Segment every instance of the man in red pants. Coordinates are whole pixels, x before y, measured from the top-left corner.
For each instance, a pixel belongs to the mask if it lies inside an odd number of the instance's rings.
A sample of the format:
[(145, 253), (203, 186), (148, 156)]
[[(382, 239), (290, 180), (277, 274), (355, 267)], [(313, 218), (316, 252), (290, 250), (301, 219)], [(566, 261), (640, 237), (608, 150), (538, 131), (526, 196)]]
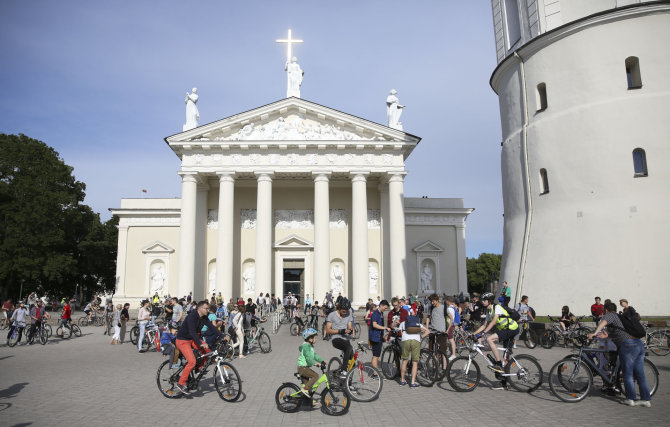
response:
[(220, 333), (208, 318), (209, 308), (208, 301), (204, 300), (199, 302), (195, 310), (191, 310), (179, 329), (176, 338), (176, 346), (186, 359), (187, 363), (181, 375), (177, 386), (183, 394), (189, 394), (187, 384), (187, 380), (190, 373), (196, 366), (196, 358), (192, 350), (201, 348), (205, 353), (209, 353), (209, 347), (205, 341), (199, 336), (203, 326), (207, 326), (208, 330), (213, 331), (218, 338), (225, 338), (224, 334)]

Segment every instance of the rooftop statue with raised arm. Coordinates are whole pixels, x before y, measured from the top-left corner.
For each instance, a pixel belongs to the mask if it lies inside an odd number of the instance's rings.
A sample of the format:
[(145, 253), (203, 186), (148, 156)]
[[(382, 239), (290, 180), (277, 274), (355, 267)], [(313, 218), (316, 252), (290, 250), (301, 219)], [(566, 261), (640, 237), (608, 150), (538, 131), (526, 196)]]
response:
[(199, 97), (197, 94), (197, 88), (192, 88), (192, 93), (186, 93), (185, 101), (186, 107), (186, 122), (183, 126), (183, 131), (191, 130), (197, 127), (199, 118), (199, 113), (198, 109), (196, 105)]
[(386, 101), (387, 105), (388, 126), (394, 129), (403, 130), (402, 124), (399, 120), (402, 113), (402, 109), (406, 106), (399, 104), (399, 100), (397, 96), (396, 97), (397, 91), (394, 89), (392, 89)]
[(287, 74), (287, 97), (295, 97), (300, 98), (300, 88), (303, 80), (304, 70), (302, 70), (297, 62), (297, 58), (292, 56), (291, 62), (287, 61), (285, 67)]

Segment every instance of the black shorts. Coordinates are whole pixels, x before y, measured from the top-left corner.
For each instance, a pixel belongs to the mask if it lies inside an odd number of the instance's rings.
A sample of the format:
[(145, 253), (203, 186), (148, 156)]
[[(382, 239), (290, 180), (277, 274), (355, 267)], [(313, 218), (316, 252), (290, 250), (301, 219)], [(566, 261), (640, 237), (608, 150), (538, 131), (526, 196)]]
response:
[(502, 345), (504, 345), (505, 340), (506, 341), (514, 338), (520, 330), (520, 328), (513, 330), (508, 329), (504, 329), (496, 331), (496, 335), (498, 336), (498, 342)]
[(382, 349), (382, 342), (372, 342), (371, 340), (370, 345), (372, 352), (372, 356), (374, 357), (378, 357), (381, 355)]

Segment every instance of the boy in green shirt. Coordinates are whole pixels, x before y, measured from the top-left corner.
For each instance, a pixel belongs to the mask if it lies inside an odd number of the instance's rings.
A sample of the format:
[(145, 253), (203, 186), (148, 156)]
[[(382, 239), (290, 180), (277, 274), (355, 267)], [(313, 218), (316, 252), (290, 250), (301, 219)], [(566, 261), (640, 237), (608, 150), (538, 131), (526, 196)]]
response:
[(309, 368), (320, 362), (322, 370), (325, 366), (325, 362), (314, 350), (314, 346), (318, 333), (315, 329), (310, 328), (305, 330), (302, 335), (305, 342), (299, 347), (300, 355), (297, 362), (298, 368), (298, 373), (303, 377), (308, 378), (308, 380), (301, 391), (306, 397), (311, 398), (310, 394), (310, 390), (321, 375)]

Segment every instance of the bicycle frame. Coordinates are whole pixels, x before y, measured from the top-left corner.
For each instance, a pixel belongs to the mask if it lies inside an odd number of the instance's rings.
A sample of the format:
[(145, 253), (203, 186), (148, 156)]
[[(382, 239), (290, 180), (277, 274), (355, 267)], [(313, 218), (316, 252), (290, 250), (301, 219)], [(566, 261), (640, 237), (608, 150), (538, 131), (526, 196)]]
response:
[[(495, 365), (483, 352), (481, 349), (486, 347), (485, 345), (475, 342), (472, 346), (468, 355), (469, 360), (468, 361), (465, 368), (465, 373), (468, 375), (471, 363), (474, 359), (478, 352), (486, 362), (488, 367), (491, 368)], [(497, 347), (499, 351), (502, 351), (502, 355), (501, 359), (503, 368), (508, 364), (510, 358), (517, 364), (522, 368), (523, 368), (516, 358), (515, 359), (513, 355), (509, 349), (500, 347)], [(503, 377), (509, 377), (518, 375), (515, 373), (508, 373), (510, 374), (496, 372), (496, 374)]]
[[(584, 353), (609, 353), (609, 350), (604, 349), (580, 348), (579, 353), (568, 356), (563, 359), (573, 358), (577, 358), (583, 361), (590, 369), (592, 373), (599, 375), (607, 386), (611, 386), (616, 384), (618, 380), (620, 368), (620, 360), (619, 356), (611, 372), (608, 371), (597, 366), (590, 356), (589, 356)], [(573, 375), (579, 371), (579, 364), (577, 364)]]
[[(311, 389), (312, 394), (314, 394), (318, 388), (322, 383), (326, 383), (326, 388), (329, 389), (330, 387), (330, 382), (328, 381), (327, 374), (324, 372), (320, 378), (315, 382)], [(299, 390), (298, 391), (293, 393), (288, 396), (292, 397), (304, 397), (303, 393)], [(304, 384), (301, 380), (301, 384), (304, 388)], [(297, 373), (296, 376), (300, 376)]]

